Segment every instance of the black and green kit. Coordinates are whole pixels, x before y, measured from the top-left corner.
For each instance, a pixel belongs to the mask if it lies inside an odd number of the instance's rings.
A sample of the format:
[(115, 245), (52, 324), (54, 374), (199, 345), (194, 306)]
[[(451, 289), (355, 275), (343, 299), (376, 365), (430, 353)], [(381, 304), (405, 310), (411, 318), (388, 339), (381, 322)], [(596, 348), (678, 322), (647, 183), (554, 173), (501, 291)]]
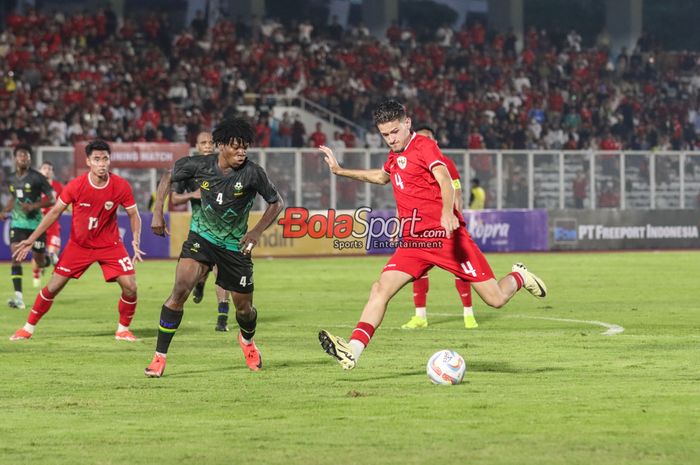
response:
[[(247, 293), (253, 291), (252, 276), (252, 262), (249, 255), (241, 254), (240, 243), (248, 228), (248, 217), (258, 193), (268, 203), (275, 203), (280, 199), (276, 187), (271, 183), (262, 167), (247, 159), (239, 168), (223, 173), (218, 165), (218, 154), (188, 157), (177, 161), (173, 170), (172, 182), (184, 184), (189, 189), (199, 188), (201, 192), (201, 208), (198, 214), (193, 214), (188, 238), (183, 245), (181, 257), (194, 259), (210, 266), (216, 264), (218, 269), (217, 284), (224, 289)], [(208, 243), (202, 243), (202, 239)]]

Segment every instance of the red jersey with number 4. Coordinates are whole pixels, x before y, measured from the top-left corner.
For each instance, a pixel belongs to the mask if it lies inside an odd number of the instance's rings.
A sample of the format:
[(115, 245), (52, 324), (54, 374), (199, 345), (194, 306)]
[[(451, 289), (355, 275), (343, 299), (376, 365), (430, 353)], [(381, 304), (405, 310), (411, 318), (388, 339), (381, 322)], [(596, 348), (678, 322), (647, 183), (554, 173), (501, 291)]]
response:
[(136, 204), (130, 184), (123, 178), (111, 173), (105, 186), (97, 187), (91, 182), (88, 172), (70, 181), (64, 188), (58, 200), (66, 205), (73, 204), (73, 213), (70, 240), (85, 248), (100, 248), (111, 247), (121, 243), (117, 222), (117, 210), (120, 205), (126, 209), (136, 208)]
[[(413, 233), (419, 233), (426, 230), (434, 230), (443, 229), (441, 225), (442, 201), (440, 187), (432, 171), (435, 166), (440, 165), (446, 166), (445, 158), (434, 141), (426, 137), (414, 133), (405, 149), (399, 153), (391, 151), (383, 169), (389, 176), (394, 189), (398, 215), (400, 219), (410, 219), (416, 209), (416, 216), (421, 220), (416, 222), (413, 227)], [(406, 221), (402, 233), (404, 238), (410, 237), (410, 229), (411, 223)], [(454, 208), (454, 212), (461, 224), (466, 225), (461, 214)]]

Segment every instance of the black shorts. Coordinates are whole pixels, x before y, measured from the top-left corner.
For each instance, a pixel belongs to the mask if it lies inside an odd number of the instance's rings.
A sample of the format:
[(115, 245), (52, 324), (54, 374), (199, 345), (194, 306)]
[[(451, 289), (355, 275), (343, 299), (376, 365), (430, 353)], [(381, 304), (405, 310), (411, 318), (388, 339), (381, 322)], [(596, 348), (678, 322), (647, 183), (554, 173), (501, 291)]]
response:
[[(30, 235), (34, 232), (34, 230), (22, 228), (10, 228), (10, 243), (17, 243), (22, 241), (28, 239)], [(46, 233), (44, 233), (33, 243), (32, 251), (36, 253), (41, 253), (45, 252), (46, 244)]]
[(210, 267), (217, 266), (217, 273), (216, 284), (226, 290), (241, 293), (250, 293), (254, 292), (253, 275), (253, 263), (250, 255), (245, 255), (240, 252), (232, 251), (216, 246), (196, 233), (190, 231), (187, 239), (183, 244), (180, 258), (187, 258), (195, 260)]

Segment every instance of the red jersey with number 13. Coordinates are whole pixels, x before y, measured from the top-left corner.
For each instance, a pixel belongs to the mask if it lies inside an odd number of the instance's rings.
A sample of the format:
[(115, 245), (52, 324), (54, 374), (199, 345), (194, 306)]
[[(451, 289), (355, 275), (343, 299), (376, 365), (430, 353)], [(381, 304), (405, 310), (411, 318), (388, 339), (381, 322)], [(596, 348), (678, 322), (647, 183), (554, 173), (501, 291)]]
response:
[(126, 209), (136, 208), (136, 204), (130, 184), (123, 178), (109, 172), (108, 182), (103, 186), (97, 187), (91, 182), (89, 172), (74, 179), (67, 184), (59, 197), (59, 201), (66, 205), (73, 204), (73, 213), (70, 240), (85, 248), (98, 248), (113, 247), (121, 242), (117, 222), (117, 210), (120, 205)]
[[(434, 141), (426, 137), (414, 133), (406, 147), (402, 152), (398, 153), (391, 151), (383, 169), (390, 177), (394, 190), (399, 219), (411, 218), (415, 208), (420, 219), (413, 227), (413, 232), (417, 233), (427, 230), (434, 230), (443, 229), (441, 225), (442, 201), (440, 187), (432, 172), (433, 168), (437, 165), (447, 165), (445, 158)], [(406, 222), (402, 234), (405, 239), (410, 236), (410, 222)], [(461, 225), (465, 224), (461, 213), (453, 209)]]

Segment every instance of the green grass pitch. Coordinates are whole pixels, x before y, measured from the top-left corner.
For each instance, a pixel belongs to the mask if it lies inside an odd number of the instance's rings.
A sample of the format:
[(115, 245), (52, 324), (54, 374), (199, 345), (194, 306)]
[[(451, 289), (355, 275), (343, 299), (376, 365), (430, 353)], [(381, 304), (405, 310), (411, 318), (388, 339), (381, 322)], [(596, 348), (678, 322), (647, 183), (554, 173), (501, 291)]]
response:
[[(260, 309), (257, 342), (264, 355), (264, 371), (250, 373), (235, 339), (236, 332), (215, 333), (216, 305), (211, 281), (202, 305), (187, 304), (184, 320), (171, 346), (166, 373), (162, 379), (146, 379), (142, 372), (153, 354), (159, 310), (172, 285), (175, 261), (157, 261), (138, 264), (139, 302), (133, 328), (139, 343), (114, 342), (119, 291), (117, 284), (105, 284), (96, 265), (80, 280), (69, 284), (29, 341), (11, 342), (7, 338), (25, 322), (26, 311), (0, 309), (0, 464), (326, 464), (700, 464), (700, 251), (646, 253), (489, 255), (495, 274), (502, 276), (520, 259), (546, 281), (551, 295), (540, 301), (521, 291), (503, 310), (489, 309), (475, 296), (475, 311), (480, 328), (466, 331), (462, 326), (460, 303), (450, 276), (441, 270), (432, 271), (428, 301), (430, 329), (412, 332), (398, 329), (413, 313), (410, 285), (392, 300), (386, 319), (355, 370), (346, 373), (321, 350), (316, 337), (319, 327), (348, 336), (387, 257), (256, 260), (256, 306)], [(424, 371), (430, 354), (449, 347), (463, 355), (469, 366), (463, 385), (432, 386)], [(623, 326), (625, 332), (609, 337), (596, 321)], [(25, 301), (34, 302), (29, 266), (25, 265)], [(12, 296), (9, 265), (1, 265), (6, 297)]]

